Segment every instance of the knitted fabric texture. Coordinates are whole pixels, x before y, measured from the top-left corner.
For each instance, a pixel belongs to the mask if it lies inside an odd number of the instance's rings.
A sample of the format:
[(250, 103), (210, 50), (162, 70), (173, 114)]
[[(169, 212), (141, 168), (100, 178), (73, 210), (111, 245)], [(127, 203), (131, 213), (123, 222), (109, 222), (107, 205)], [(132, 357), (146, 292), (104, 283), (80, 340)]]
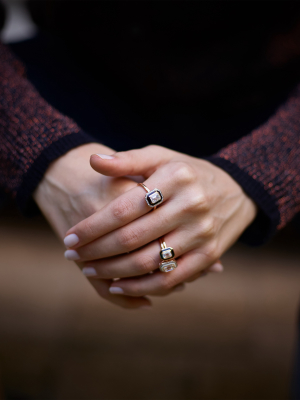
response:
[[(15, 197), (20, 208), (25, 210), (33, 192), (51, 162), (67, 151), (79, 145), (95, 140), (82, 132), (74, 121), (58, 112), (43, 99), (25, 76), (23, 66), (4, 45), (0, 44), (0, 166), (1, 170), (0, 187), (7, 193)], [(283, 228), (300, 210), (300, 85), (289, 98), (267, 122), (250, 134), (231, 144), (208, 159), (228, 172), (256, 202), (262, 211), (269, 219), (272, 225), (268, 235), (277, 229)]]
[[(266, 208), (266, 200), (268, 196), (270, 207), (273, 199), (278, 212), (278, 219), (276, 222), (277, 231), (282, 228), (300, 211), (300, 84), (287, 100), (268, 121), (250, 134), (231, 144), (223, 149), (210, 160), (227, 170), (238, 168), (257, 183), (256, 187), (259, 192), (259, 187), (263, 188), (266, 194), (261, 205), (259, 199), (255, 199), (262, 208)], [(239, 179), (238, 173), (234, 173), (237, 180), (242, 182), (243, 178)], [(227, 163), (220, 160), (227, 160)], [(250, 195), (250, 190), (246, 190)]]
[[(7, 47), (0, 43), (0, 163), (0, 188), (5, 192), (15, 198), (19, 197), (21, 203), (20, 208), (24, 208), (30, 194), (23, 191), (24, 196), (18, 196), (18, 192), (22, 187), (26, 177), (28, 181), (28, 175), (33, 171), (35, 176), (31, 183), (31, 192), (34, 190), (50, 162), (71, 148), (77, 145), (91, 141), (80, 129), (74, 121), (61, 114), (44, 100), (30, 82), (26, 79), (24, 66), (15, 58)], [(36, 167), (32, 168), (35, 162), (44, 154), (44, 160), (41, 164), (41, 171), (37, 174)], [(55, 157), (45, 153), (45, 150), (52, 148), (52, 153), (55, 146)], [(65, 137), (60, 151), (58, 151), (59, 141)]]

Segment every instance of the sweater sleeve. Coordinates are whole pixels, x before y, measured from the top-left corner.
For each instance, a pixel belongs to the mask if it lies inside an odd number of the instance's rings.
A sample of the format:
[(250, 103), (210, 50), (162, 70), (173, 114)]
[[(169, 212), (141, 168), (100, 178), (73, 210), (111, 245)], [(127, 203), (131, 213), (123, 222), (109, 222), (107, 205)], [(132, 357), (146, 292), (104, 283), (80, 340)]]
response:
[(30, 82), (26, 79), (24, 66), (13, 55), (7, 47), (0, 43), (0, 189), (15, 199), (19, 208), (24, 212), (28, 211), (34, 205), (31, 196), (51, 162), (71, 149), (79, 145), (95, 141), (93, 138), (83, 132), (74, 121), (60, 113), (44, 100)]
[(207, 159), (226, 171), (242, 186), (245, 191), (259, 206), (260, 212), (253, 224), (245, 232), (241, 239), (249, 244), (258, 245), (266, 241), (278, 230), (282, 229), (300, 210), (300, 84), (287, 100), (268, 121), (248, 135), (222, 149), (215, 155)]

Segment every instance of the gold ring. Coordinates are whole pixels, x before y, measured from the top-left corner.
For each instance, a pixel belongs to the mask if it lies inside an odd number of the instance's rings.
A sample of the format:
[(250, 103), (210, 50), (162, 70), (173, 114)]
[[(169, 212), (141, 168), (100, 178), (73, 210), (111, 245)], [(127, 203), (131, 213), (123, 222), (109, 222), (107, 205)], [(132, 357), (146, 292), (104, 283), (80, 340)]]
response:
[(145, 198), (147, 205), (154, 209), (155, 210), (157, 206), (163, 202), (163, 196), (160, 190), (156, 189), (150, 190), (147, 186), (142, 183), (138, 183), (147, 193), (146, 192)]
[(174, 260), (175, 254), (174, 249), (171, 247), (167, 247), (167, 246), (163, 238), (160, 238), (159, 240), (161, 248), (160, 254), (160, 258), (163, 260), (159, 265), (159, 267), (161, 272), (170, 272), (175, 269), (178, 265), (175, 259)]

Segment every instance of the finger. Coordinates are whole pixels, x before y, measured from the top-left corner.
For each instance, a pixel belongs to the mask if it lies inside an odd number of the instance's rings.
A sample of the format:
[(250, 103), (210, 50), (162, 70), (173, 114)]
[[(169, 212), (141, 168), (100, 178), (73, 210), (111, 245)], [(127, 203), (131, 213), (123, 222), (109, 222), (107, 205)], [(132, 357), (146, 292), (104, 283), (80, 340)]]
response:
[(104, 175), (113, 176), (138, 175), (149, 176), (160, 166), (168, 162), (174, 154), (173, 151), (160, 146), (151, 145), (140, 149), (137, 149), (124, 152), (120, 152), (110, 155), (95, 154), (90, 157), (90, 164), (94, 170)]
[[(170, 294), (182, 291), (185, 289), (185, 285), (186, 284), (182, 283), (170, 289), (161, 289), (152, 294), (152, 296), (159, 296), (161, 297), (166, 296)], [(110, 287), (110, 294), (111, 292), (113, 296), (118, 297), (121, 295), (123, 295), (123, 290), (118, 287)], [(129, 298), (133, 298), (134, 299), (135, 297), (128, 296)], [(114, 295), (119, 295), (117, 296)]]
[[(148, 213), (151, 209), (147, 204), (145, 200), (145, 191), (141, 186), (138, 186), (126, 192), (86, 219), (80, 222), (68, 231), (64, 241), (67, 247), (76, 249), (110, 232), (126, 225), (132, 221)], [(165, 166), (158, 170), (145, 181), (145, 185), (151, 190), (155, 188), (161, 188), (164, 200), (163, 206), (186, 182), (186, 177), (178, 165), (175, 163), (168, 168)], [(156, 213), (162, 207), (159, 207)]]
[(224, 268), (219, 259), (217, 262), (213, 264), (209, 267), (204, 270), (199, 272), (185, 281), (186, 283), (190, 283), (194, 281), (211, 273), (219, 273), (223, 272)]
[(224, 269), (223, 265), (222, 265), (220, 260), (218, 260), (218, 261), (209, 267), (206, 271), (209, 273), (220, 273), (224, 271)]
[(158, 240), (149, 244), (143, 248), (131, 253), (108, 258), (100, 259), (93, 261), (85, 262), (82, 270), (83, 274), (92, 279), (112, 279), (143, 275), (149, 273), (158, 268), (161, 260), (159, 255), (160, 247)]
[[(158, 239), (140, 249), (128, 254), (123, 254), (118, 256), (92, 261), (85, 263), (82, 271), (86, 276), (94, 278), (111, 279), (144, 275), (159, 268), (160, 261), (162, 261), (160, 255), (161, 247)], [(179, 257), (189, 251), (195, 248), (198, 244), (193, 237), (193, 233), (182, 230), (175, 230), (164, 237), (165, 242), (167, 245), (172, 247), (175, 253), (175, 257)], [(106, 248), (105, 245), (100, 247)]]
[[(86, 245), (75, 250), (70, 250), (65, 253), (65, 257), (70, 253), (72, 257), (76, 250), (76, 258), (81, 261), (86, 261), (102, 259), (132, 252), (154, 241), (158, 241), (161, 236), (164, 236), (173, 231), (183, 224), (183, 217), (176, 215), (176, 206), (175, 209), (166, 204), (164, 208), (158, 209), (155, 213), (146, 215), (134, 221), (130, 224), (124, 227), (114, 231)], [(186, 238), (182, 238), (186, 241)]]
[(178, 266), (176, 269), (168, 273), (164, 273), (157, 271), (150, 275), (146, 275), (135, 278), (121, 279), (112, 283), (110, 290), (113, 292), (117, 286), (120, 293), (130, 296), (138, 297), (146, 295), (155, 295), (163, 291), (168, 291), (193, 276), (197, 273), (204, 270), (213, 263), (204, 253), (193, 251), (186, 254), (177, 260)]
[(111, 284), (111, 280), (102, 280), (90, 280), (90, 282), (97, 292), (103, 299), (107, 300), (112, 303), (123, 308), (130, 309), (148, 309), (152, 308), (152, 304), (150, 300), (145, 297), (137, 297), (135, 298), (123, 295), (117, 296), (113, 295), (109, 290)]
[[(160, 291), (156, 291), (158, 292), (152, 294), (152, 296), (156, 296), (163, 297), (169, 295), (173, 293), (180, 292), (184, 291), (186, 286), (184, 285), (186, 284), (182, 283), (168, 290), (162, 289)], [(130, 298), (134, 298), (136, 297), (132, 297)], [(111, 287), (110, 291), (112, 289)]]

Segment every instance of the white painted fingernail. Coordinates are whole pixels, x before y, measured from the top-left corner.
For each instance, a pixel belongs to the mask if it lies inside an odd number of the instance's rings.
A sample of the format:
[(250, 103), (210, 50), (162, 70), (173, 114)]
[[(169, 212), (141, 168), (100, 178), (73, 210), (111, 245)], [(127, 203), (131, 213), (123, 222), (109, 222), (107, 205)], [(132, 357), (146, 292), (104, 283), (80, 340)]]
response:
[(71, 260), (74, 261), (80, 259), (80, 257), (78, 253), (76, 252), (78, 251), (72, 250), (69, 250), (65, 251), (64, 255), (67, 260)]
[(85, 267), (82, 269), (82, 273), (87, 277), (90, 277), (97, 276), (97, 274), (96, 270), (92, 267)]
[(109, 290), (110, 293), (113, 294), (123, 294), (124, 292), (124, 290), (122, 288), (118, 287), (110, 287)]
[(64, 243), (66, 247), (72, 247), (78, 243), (79, 241), (79, 239), (77, 235), (75, 234), (71, 234), (67, 236), (64, 239)]
[(209, 267), (207, 271), (212, 272), (222, 272), (224, 269), (223, 265), (219, 263), (216, 263), (214, 264), (210, 267)]
[(177, 291), (181, 291), (184, 290), (185, 286), (182, 284), (177, 286), (173, 289), (173, 292)]
[(109, 155), (101, 154), (95, 154), (98, 156), (102, 159), (114, 159), (114, 157)]

